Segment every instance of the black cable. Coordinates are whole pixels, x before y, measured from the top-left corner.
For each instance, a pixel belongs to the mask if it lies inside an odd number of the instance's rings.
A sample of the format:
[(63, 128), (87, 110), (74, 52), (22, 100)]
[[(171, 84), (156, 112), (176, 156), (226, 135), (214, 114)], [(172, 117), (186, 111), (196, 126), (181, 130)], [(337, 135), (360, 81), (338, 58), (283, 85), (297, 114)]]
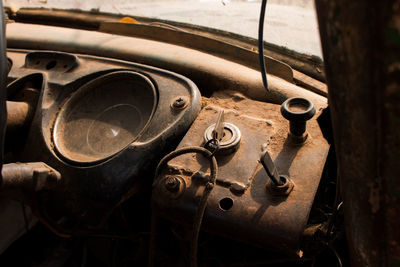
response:
[[(190, 254), (191, 256), (191, 265), (192, 267), (196, 267), (197, 265), (198, 240), (201, 226), (207, 203), (208, 198), (212, 190), (215, 185), (215, 178), (213, 182), (211, 182), (211, 181), (211, 176), (209, 183), (208, 181), (204, 189), (194, 221), (193, 226), (193, 230), (192, 237)], [(215, 160), (214, 156), (211, 158)]]
[(328, 236), (331, 236), (332, 234), (332, 230), (334, 226), (336, 219), (341, 208), (342, 208), (343, 202), (341, 202), (336, 206), (334, 207), (335, 209), (332, 214), (330, 218), (329, 219), (327, 227), (327, 232), (326, 232)]
[[(159, 177), (161, 170), (166, 164), (168, 162), (174, 158), (184, 154), (191, 153), (198, 153), (209, 159), (210, 165), (210, 176), (209, 180), (205, 186), (197, 211), (193, 224), (193, 229), (191, 242), (190, 257), (190, 265), (193, 267), (197, 267), (197, 258), (198, 242), (199, 234), (204, 214), (207, 204), (207, 200), (215, 184), (218, 172), (218, 167), (217, 162), (212, 152), (202, 147), (192, 146), (184, 147), (174, 151), (165, 156), (159, 163), (156, 169), (155, 176), (155, 180)], [(150, 241), (149, 264), (150, 267), (154, 265), (155, 247), (155, 240), (156, 222), (152, 222), (152, 237)], [(153, 215), (152, 219), (156, 221), (156, 217), (157, 216)]]
[(337, 214), (338, 216), (339, 211), (343, 204), (343, 201), (339, 201), (341, 200), (340, 191), (340, 179), (341, 178), (337, 177), (336, 182), (336, 189), (334, 202), (333, 207), (334, 210), (333, 210), (332, 214), (328, 220), (326, 229), (326, 233), (329, 238), (332, 234), (332, 231), (334, 224), (336, 220)]
[(265, 13), (267, 2), (267, 0), (262, 0), (260, 15), (259, 23), (258, 36), (258, 50), (260, 69), (262, 77), (263, 85), (267, 92), (271, 91), (268, 87), (268, 86), (265, 63), (264, 58), (263, 38), (264, 24)]

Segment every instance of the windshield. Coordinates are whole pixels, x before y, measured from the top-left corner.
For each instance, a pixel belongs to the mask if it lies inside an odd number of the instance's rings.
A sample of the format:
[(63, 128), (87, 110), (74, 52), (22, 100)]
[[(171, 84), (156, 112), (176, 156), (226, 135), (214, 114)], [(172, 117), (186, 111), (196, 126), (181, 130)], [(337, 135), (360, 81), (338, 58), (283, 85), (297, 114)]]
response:
[[(261, 4), (260, 0), (140, 0), (21, 0), (4, 0), (4, 5), (16, 9), (23, 7), (39, 7), (52, 8), (90, 10), (128, 15), (132, 17), (139, 16), (192, 24), (230, 32), (257, 39), (258, 22)], [(313, 0), (269, 0), (267, 4), (264, 31), (264, 41), (293, 50), (299, 53), (322, 57), (316, 14)]]

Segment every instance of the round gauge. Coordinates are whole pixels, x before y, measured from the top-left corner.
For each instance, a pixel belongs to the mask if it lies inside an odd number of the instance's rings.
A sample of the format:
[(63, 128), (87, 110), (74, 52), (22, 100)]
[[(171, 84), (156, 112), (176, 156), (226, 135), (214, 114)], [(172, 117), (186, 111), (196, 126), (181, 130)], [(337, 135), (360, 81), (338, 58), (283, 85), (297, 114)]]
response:
[(145, 75), (129, 71), (117, 71), (97, 78), (79, 88), (63, 106), (56, 120), (53, 132), (53, 137), (56, 149), (65, 158), (76, 163), (93, 163), (110, 157), (124, 149), (136, 140), (149, 124), (157, 103), (156, 90), (151, 81)]

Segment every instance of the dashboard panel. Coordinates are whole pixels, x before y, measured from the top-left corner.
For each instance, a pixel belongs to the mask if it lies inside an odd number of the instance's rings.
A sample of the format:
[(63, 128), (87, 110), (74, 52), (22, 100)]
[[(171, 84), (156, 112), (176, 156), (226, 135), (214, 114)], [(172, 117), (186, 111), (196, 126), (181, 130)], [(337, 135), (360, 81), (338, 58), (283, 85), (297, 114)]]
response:
[[(325, 139), (317, 120), (326, 106), (326, 98), (298, 86), (290, 79), (279, 76), (279, 68), (269, 73), (270, 93), (265, 92), (258, 72), (253, 65), (249, 66), (191, 48), (139, 38), (126, 37), (97, 32), (37, 25), (23, 25), (16, 23), (8, 28), (8, 40), (11, 47), (7, 54), (11, 68), (9, 73), (8, 100), (16, 110), (23, 111), (7, 132), (8, 162), (39, 162), (38, 189), (25, 202), (32, 206), (36, 216), (54, 232), (62, 237), (101, 235), (110, 230), (113, 217), (127, 201), (136, 203), (128, 210), (135, 218), (135, 222), (149, 222), (146, 227), (156, 225), (160, 219), (172, 224), (172, 229), (190, 229), (196, 244), (200, 229), (217, 236), (222, 236), (265, 249), (279, 251), (297, 257), (301, 254), (304, 231), (309, 225), (315, 199), (325, 173), (330, 144)], [(30, 33), (19, 31), (22, 27), (32, 29)], [(150, 231), (152, 236), (158, 235), (156, 227)], [(278, 61), (271, 66), (280, 66)]]
[[(20, 153), (22, 162), (45, 162), (60, 172), (63, 185), (54, 192), (46, 194), (48, 214), (56, 214), (50, 209), (56, 209), (66, 221), (74, 221), (75, 225), (97, 226), (122, 200), (128, 198), (143, 175), (143, 170), (155, 163), (166, 149), (170, 149), (186, 131), (200, 110), (201, 104), (200, 94), (193, 82), (182, 76), (163, 70), (142, 65), (58, 52), (34, 51), (20, 51), (14, 50), (7, 53), (13, 64), (9, 77), (13, 84), (19, 84), (19, 90), (39, 84), (34, 90), (38, 91), (39, 96), (35, 105), (35, 114), (32, 120), (26, 142)], [(174, 103), (181, 100), (185, 101), (184, 105), (176, 107)], [(62, 218), (50, 218), (52, 222)], [(22, 84), (18, 79), (24, 79)]]

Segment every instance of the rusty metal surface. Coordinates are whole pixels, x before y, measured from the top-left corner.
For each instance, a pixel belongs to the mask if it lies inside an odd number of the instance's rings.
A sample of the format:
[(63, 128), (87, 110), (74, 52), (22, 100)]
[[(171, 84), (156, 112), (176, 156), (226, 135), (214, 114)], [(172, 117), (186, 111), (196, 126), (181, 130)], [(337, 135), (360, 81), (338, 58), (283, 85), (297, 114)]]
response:
[(10, 83), (7, 87), (7, 116), (6, 143), (5, 150), (8, 152), (13, 150), (17, 150), (22, 147), (27, 136), (30, 125), (32, 121), (41, 89), (43, 88), (45, 83), (43, 75), (39, 73), (29, 75), (25, 76)]
[[(219, 170), (216, 186), (209, 197), (204, 219), (204, 230), (272, 249), (279, 250), (294, 255), (298, 253), (300, 240), (305, 227), (322, 172), (329, 146), (323, 138), (315, 118), (309, 121), (308, 127), (309, 137), (304, 146), (294, 145), (287, 139), (289, 122), (280, 115), (280, 106), (251, 100), (236, 92), (224, 91), (215, 93), (210, 99), (205, 100), (205, 106), (178, 147), (200, 146), (204, 143), (203, 133), (209, 125), (215, 122), (219, 108), (225, 109), (225, 121), (235, 124), (243, 134), (239, 149), (235, 153), (228, 155), (217, 155)], [(162, 186), (156, 185), (153, 191), (153, 200), (160, 215), (182, 224), (190, 224), (197, 205), (197, 200), (204, 186), (204, 175), (207, 171), (206, 159), (194, 154), (189, 154), (170, 161), (165, 171), (165, 176), (174, 175), (184, 179), (185, 189), (178, 198), (172, 198), (163, 192)], [(270, 180), (258, 159), (263, 149), (267, 149), (271, 154), (280, 173), (289, 176), (294, 185), (293, 190), (287, 197), (273, 196), (268, 192), (266, 187)]]
[[(256, 70), (259, 70), (259, 65), (257, 61), (258, 54), (254, 50), (250, 50), (208, 37), (194, 34), (184, 31), (169, 29), (159, 26), (114, 22), (102, 22), (99, 27), (99, 31), (109, 33), (144, 38), (187, 47), (208, 53), (241, 64), (248, 66)], [(267, 69), (269, 74), (277, 76), (289, 82), (293, 82), (293, 72), (290, 66), (282, 62), (280, 62), (270, 57), (264, 56)]]
[[(145, 181), (144, 171), (148, 171), (149, 166), (156, 163), (160, 156), (177, 143), (177, 138), (181, 137), (197, 115), (201, 107), (200, 94), (193, 82), (183, 76), (167, 71), (144, 65), (82, 55), (73, 60), (74, 56), (63, 53), (24, 51), (9, 51), (8, 55), (13, 62), (13, 67), (9, 74), (9, 80), (17, 82), (22, 77), (28, 77), (38, 73), (46, 78), (44, 85), (39, 91), (39, 101), (24, 146), (16, 156), (21, 162), (44, 162), (59, 171), (66, 182), (64, 186), (38, 195), (41, 210), (39, 215), (54, 231), (65, 236), (74, 231), (83, 232), (98, 226), (105, 221), (116, 206), (137, 192)], [(149, 123), (138, 139), (134, 140), (116, 154), (91, 162), (66, 161), (55, 147), (54, 134), (59, 134), (54, 127), (57, 118), (63, 115), (60, 111), (72, 96), (77, 95), (79, 99), (80, 89), (102, 75), (121, 72), (122, 71), (137, 72), (147, 77), (154, 85), (156, 95), (151, 97), (151, 101), (155, 102), (155, 110), (152, 114)], [(105, 93), (100, 93), (100, 99), (86, 104), (94, 107), (102, 105), (102, 101), (112, 98), (102, 99)], [(74, 224), (58, 225), (54, 222), (61, 218), (53, 218), (59, 213), (65, 222), (73, 220)], [(108, 79), (103, 85), (109, 85), (107, 92), (111, 96), (117, 92)], [(118, 102), (125, 103), (128, 99), (121, 94), (122, 87), (114, 97), (119, 97)], [(176, 108), (173, 104), (179, 98), (186, 99), (185, 105)], [(97, 120), (103, 122), (98, 115), (102, 110), (91, 116), (85, 116), (93, 122)], [(103, 134), (113, 134), (109, 128), (107, 132), (99, 131), (95, 137), (104, 140)], [(113, 78), (109, 79), (120, 81), (121, 75)], [(120, 122), (117, 120), (110, 120), (111, 124)], [(126, 119), (130, 114), (124, 116), (117, 119)], [(74, 67), (69, 69), (68, 61)], [(139, 88), (144, 84), (136, 83)], [(40, 64), (31, 64), (39, 60)], [(51, 68), (45, 68), (50, 64)]]
[[(13, 98), (19, 101), (7, 101), (7, 129), (6, 133), (7, 137), (12, 137), (14, 134), (19, 136), (27, 131), (31, 122), (33, 118), (34, 113), (39, 95), (39, 90), (32, 88), (23, 88), (19, 93), (20, 97), (15, 97)], [(11, 139), (6, 139), (9, 141)]]
[[(21, 8), (15, 13), (8, 9), (7, 12), (11, 18), (18, 22), (27, 23), (37, 23), (47, 25), (59, 25), (76, 28), (92, 30), (98, 30), (102, 23), (107, 22), (118, 22), (124, 15), (107, 14), (72, 10)], [(298, 53), (294, 51), (289, 51), (279, 46), (269, 43), (265, 43), (264, 51), (267, 56), (285, 63), (291, 66), (294, 70), (295, 81), (301, 81), (312, 90), (315, 90), (319, 94), (326, 95), (327, 91), (325, 86), (314, 86), (316, 82), (325, 80), (322, 60), (314, 56)], [(158, 19), (134, 16), (140, 24), (170, 25), (170, 28), (180, 29), (187, 32), (223, 42), (236, 46), (249, 51), (257, 51), (257, 40), (252, 38), (216, 29), (172, 21), (166, 21)], [(250, 60), (249, 64), (254, 64)], [(300, 72), (304, 73), (302, 76)]]
[(191, 78), (205, 95), (217, 90), (227, 89), (241, 92), (254, 99), (276, 103), (281, 103), (289, 97), (303, 96), (309, 99), (318, 107), (326, 105), (326, 98), (272, 75), (268, 77), (270, 91), (267, 95), (261, 81), (259, 71), (248, 67), (210, 54), (185, 47), (138, 38), (121, 36), (90, 31), (35, 25), (14, 23), (7, 26), (8, 47), (26, 49), (52, 50), (93, 55), (137, 62), (173, 71)]
[(326, 71), (329, 89), (329, 99), (338, 165), (338, 172), (341, 182), (341, 191), (344, 202), (344, 211), (347, 236), (353, 266), (398, 266), (400, 261), (400, 233), (398, 229), (400, 218), (400, 169), (399, 165), (400, 103), (400, 10), (399, 1), (374, 1), (316, 0), (323, 49), (326, 65)]
[(328, 88), (326, 84), (326, 83), (320, 81), (312, 78), (306, 75), (301, 72), (294, 70), (294, 74), (293, 78), (295, 83), (314, 92), (326, 97), (328, 96)]
[(15, 132), (19, 130), (17, 129), (23, 128), (29, 120), (29, 116), (31, 119), (32, 117), (28, 115), (29, 111), (29, 104), (25, 102), (24, 102), (7, 101), (6, 106), (7, 104), (7, 130), (12, 132), (14, 131)]
[(25, 190), (32, 191), (39, 191), (45, 189), (50, 189), (55, 187), (60, 184), (61, 179), (61, 175), (59, 172), (42, 162), (33, 162), (31, 163), (11, 163), (3, 165), (2, 174), (3, 179), (1, 186), (2, 193), (8, 193), (4, 191), (15, 189)]

